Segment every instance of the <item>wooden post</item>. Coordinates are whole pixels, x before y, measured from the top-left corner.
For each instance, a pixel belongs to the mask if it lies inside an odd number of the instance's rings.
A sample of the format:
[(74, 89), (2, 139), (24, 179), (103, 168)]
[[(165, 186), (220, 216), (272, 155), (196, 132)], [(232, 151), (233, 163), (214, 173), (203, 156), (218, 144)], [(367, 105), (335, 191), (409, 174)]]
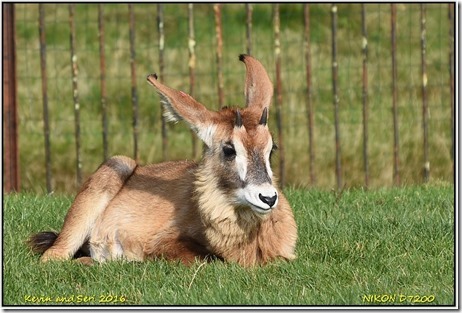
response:
[(75, 22), (74, 18), (75, 14), (75, 4), (70, 4), (69, 7), (70, 36), (71, 63), (72, 84), (73, 92), (74, 113), (75, 119), (75, 133), (76, 155), (76, 168), (77, 186), (80, 186), (82, 182), (82, 171), (81, 148), (80, 121), (80, 108), (78, 92), (78, 67), (76, 51), (76, 39)]
[(49, 121), (48, 106), (48, 101), (47, 84), (48, 80), (47, 76), (46, 55), (46, 45), (45, 16), (43, 4), (39, 4), (39, 36), (40, 54), (41, 76), (42, 98), (44, 130), (45, 163), (46, 177), (46, 183), (47, 193), (52, 193), (52, 186), (51, 182), (52, 178), (51, 168), (50, 133)]
[[(164, 13), (162, 4), (157, 4), (157, 25), (159, 37), (159, 71), (158, 75), (159, 79), (162, 83), (165, 83), (164, 74), (164, 56), (165, 44), (164, 21)], [(163, 113), (165, 109), (164, 109), (163, 105), (161, 109), (162, 114), (161, 115), (161, 124), (162, 146), (162, 158), (165, 162), (168, 158), (168, 134), (167, 121)]]
[(454, 7), (455, 7), (454, 3), (450, 3), (448, 6), (449, 30), (449, 80), (450, 94), (451, 116), (451, 156), (453, 168), (453, 175), (454, 173), (454, 167), (455, 147), (454, 140), (455, 134), (454, 111), (454, 103), (456, 95), (455, 96), (454, 81), (455, 62), (454, 53), (455, 38), (454, 23)]
[(98, 10), (98, 30), (100, 54), (100, 74), (101, 96), (101, 103), (102, 125), (103, 149), (103, 159), (107, 160), (109, 156), (108, 147), (108, 129), (107, 106), (107, 102), (106, 79), (105, 52), (104, 43), (104, 32), (103, 5), (99, 3)]
[(280, 32), (280, 11), (279, 4), (274, 4), (273, 8), (274, 30), (275, 63), (276, 71), (275, 101), (276, 107), (276, 118), (278, 134), (279, 162), (279, 178), (281, 187), (285, 187), (285, 153), (283, 136), (282, 121), (282, 88), (281, 65), (281, 55)]
[(17, 99), (16, 61), (15, 36), (15, 21), (14, 4), (6, 2), (3, 6), (3, 96), (3, 146), (4, 150), (3, 167), (3, 191), (8, 192), (19, 191), (19, 175), (18, 130)]
[(361, 4), (362, 37), (362, 53), (363, 57), (362, 70), (362, 100), (363, 106), (362, 110), (363, 114), (363, 161), (365, 180), (365, 187), (368, 188), (369, 186), (369, 172), (368, 149), (368, 110), (368, 65), (368, 41), (366, 25), (366, 18), (365, 5)]
[[(195, 77), (196, 57), (195, 50), (196, 40), (195, 42), (194, 21), (194, 16), (193, 5), (191, 2), (188, 6), (188, 44), (189, 60), (188, 64), (189, 70), (189, 93), (191, 97), (194, 97)], [(195, 132), (191, 129), (192, 147), (192, 158), (197, 160), (200, 156), (199, 153), (199, 144)]]
[(133, 9), (133, 5), (129, 3), (128, 7), (129, 11), (129, 29), (130, 51), (130, 56), (131, 78), (132, 111), (133, 113), (132, 121), (134, 144), (134, 158), (138, 163), (139, 159), (139, 149), (138, 144), (139, 132), (138, 121), (139, 111), (137, 91), (136, 80), (136, 63), (135, 40), (135, 19)]
[(339, 107), (338, 84), (338, 73), (337, 50), (337, 5), (333, 4), (331, 7), (332, 39), (332, 80), (333, 96), (334, 116), (335, 138), (336, 162), (336, 170), (335, 168), (336, 175), (337, 189), (341, 191), (342, 185), (341, 158), (340, 134), (339, 123)]
[(253, 8), (251, 3), (247, 3), (245, 4), (246, 12), (246, 51), (248, 55), (252, 55), (252, 16)]
[(223, 108), (224, 104), (224, 91), (223, 68), (222, 55), (223, 47), (222, 24), (221, 4), (214, 4), (215, 24), (217, 45), (216, 56), (217, 69), (218, 81), (218, 95), (219, 109)]
[(393, 151), (394, 155), (393, 160), (394, 164), (393, 171), (393, 181), (394, 185), (400, 185), (399, 164), (399, 138), (398, 115), (397, 92), (397, 73), (396, 50), (396, 4), (391, 4), (391, 48), (392, 70), (392, 104), (393, 122), (394, 142)]
[(421, 63), (422, 85), (422, 116), (423, 138), (423, 178), (425, 183), (429, 181), (430, 173), (429, 148), (428, 143), (428, 111), (427, 88), (427, 82), (426, 59), (426, 8), (424, 4), (420, 4), (421, 20)]
[(312, 100), (312, 88), (311, 65), (311, 56), (310, 33), (310, 5), (306, 3), (304, 5), (304, 41), (305, 51), (306, 73), (306, 83), (307, 87), (306, 92), (306, 105), (308, 125), (309, 147), (309, 169), (310, 183), (313, 187), (316, 183), (315, 164), (314, 130), (314, 112)]

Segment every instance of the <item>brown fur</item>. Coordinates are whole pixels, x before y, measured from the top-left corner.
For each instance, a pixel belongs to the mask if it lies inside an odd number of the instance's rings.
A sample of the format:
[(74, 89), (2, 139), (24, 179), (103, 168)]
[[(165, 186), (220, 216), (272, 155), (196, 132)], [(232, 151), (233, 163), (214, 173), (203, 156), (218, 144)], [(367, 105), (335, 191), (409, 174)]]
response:
[[(41, 261), (70, 259), (75, 256), (89, 256), (88, 245), (92, 258), (100, 262), (120, 258), (139, 261), (160, 257), (189, 264), (195, 260), (216, 258), (248, 266), (266, 263), (278, 258), (290, 260), (295, 258), (295, 245), (297, 238), (297, 231), (291, 207), (280, 190), (276, 189), (279, 203), (266, 214), (258, 214), (247, 205), (235, 200), (236, 185), (230, 164), (220, 160), (221, 144), (238, 138), (247, 151), (264, 151), (271, 139), (267, 126), (259, 124), (263, 108), (268, 108), (272, 93), (272, 85), (262, 65), (256, 60), (246, 55), (240, 58), (247, 66), (246, 87), (247, 108), (240, 110), (243, 123), (241, 128), (235, 128), (236, 109), (225, 109), (219, 112), (209, 111), (188, 95), (160, 84), (154, 76), (148, 77), (149, 82), (158, 90), (172, 119), (184, 119), (208, 146), (202, 162), (198, 163), (188, 161), (168, 162), (140, 167), (130, 158), (117, 156), (106, 161), (83, 185), (66, 217), (60, 234), (41, 233), (31, 237), (30, 244), (35, 252), (44, 252)], [(90, 263), (87, 257), (81, 263)]]

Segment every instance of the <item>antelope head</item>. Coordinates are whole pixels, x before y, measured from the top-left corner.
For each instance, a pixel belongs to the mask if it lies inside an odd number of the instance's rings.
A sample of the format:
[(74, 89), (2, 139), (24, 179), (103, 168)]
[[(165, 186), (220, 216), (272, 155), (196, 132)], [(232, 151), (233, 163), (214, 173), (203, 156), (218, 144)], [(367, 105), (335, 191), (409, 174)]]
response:
[(249, 207), (255, 212), (261, 215), (268, 213), (278, 204), (278, 193), (270, 164), (270, 156), (275, 147), (268, 126), (268, 118), (269, 108), (273, 92), (273, 86), (262, 64), (253, 57), (246, 55), (240, 55), (239, 59), (246, 65), (245, 92), (246, 108), (225, 108), (217, 112), (209, 110), (186, 93), (172, 89), (160, 83), (155, 74), (147, 76), (147, 81), (156, 88), (161, 97), (165, 110), (164, 115), (171, 121), (183, 120), (192, 128), (207, 147), (202, 164), (208, 169), (212, 179), (216, 180), (216, 186), (225, 193), (235, 207)]

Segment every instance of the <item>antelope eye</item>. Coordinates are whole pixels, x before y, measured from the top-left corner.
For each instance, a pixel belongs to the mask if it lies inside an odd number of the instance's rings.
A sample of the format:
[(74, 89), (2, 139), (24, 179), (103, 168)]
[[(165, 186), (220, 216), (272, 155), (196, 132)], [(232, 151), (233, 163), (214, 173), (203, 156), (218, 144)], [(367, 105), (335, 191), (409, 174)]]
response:
[(269, 156), (270, 160), (271, 160), (274, 153), (278, 148), (277, 144), (275, 143), (274, 142), (272, 148), (270, 152), (270, 158)]
[(223, 153), (226, 159), (230, 159), (231, 160), (235, 158), (236, 156), (236, 151), (233, 144), (225, 144), (222, 149), (223, 149)]

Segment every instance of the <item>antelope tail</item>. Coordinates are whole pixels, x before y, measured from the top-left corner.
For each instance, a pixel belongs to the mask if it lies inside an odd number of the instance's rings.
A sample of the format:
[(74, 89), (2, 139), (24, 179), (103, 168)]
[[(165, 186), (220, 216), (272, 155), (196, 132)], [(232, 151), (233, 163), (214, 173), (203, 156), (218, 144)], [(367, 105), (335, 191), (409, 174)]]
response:
[(40, 232), (31, 236), (27, 242), (28, 245), (34, 253), (41, 254), (42, 254), (49, 248), (53, 245), (56, 240), (58, 236), (58, 233), (49, 231), (51, 232)]

